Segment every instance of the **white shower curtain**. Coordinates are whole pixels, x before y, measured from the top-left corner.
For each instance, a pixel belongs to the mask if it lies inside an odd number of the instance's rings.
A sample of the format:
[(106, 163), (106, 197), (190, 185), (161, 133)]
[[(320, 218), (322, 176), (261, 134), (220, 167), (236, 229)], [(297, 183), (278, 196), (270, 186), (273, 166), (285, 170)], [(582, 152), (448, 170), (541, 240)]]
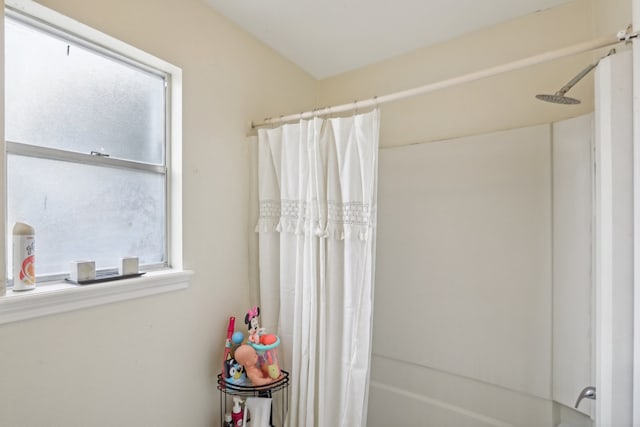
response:
[(379, 127), (379, 110), (368, 113), (343, 118), (303, 120), (276, 128), (259, 130), (259, 193), (260, 215), (257, 230), (259, 234), (260, 296), (263, 327), (278, 331), (282, 343), (279, 353), (280, 364), (290, 375), (288, 427), (365, 426), (366, 422), (370, 363), (375, 241), (375, 221)]

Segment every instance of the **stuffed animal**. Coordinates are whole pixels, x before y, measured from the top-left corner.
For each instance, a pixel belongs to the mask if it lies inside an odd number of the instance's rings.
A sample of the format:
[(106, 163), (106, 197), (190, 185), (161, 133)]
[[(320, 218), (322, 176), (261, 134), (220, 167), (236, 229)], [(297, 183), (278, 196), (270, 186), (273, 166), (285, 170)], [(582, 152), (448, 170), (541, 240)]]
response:
[(264, 333), (265, 329), (260, 327), (259, 321), (260, 309), (258, 306), (254, 306), (252, 309), (247, 312), (244, 322), (247, 324), (249, 336), (248, 337), (248, 341), (256, 344), (260, 344), (260, 336)]

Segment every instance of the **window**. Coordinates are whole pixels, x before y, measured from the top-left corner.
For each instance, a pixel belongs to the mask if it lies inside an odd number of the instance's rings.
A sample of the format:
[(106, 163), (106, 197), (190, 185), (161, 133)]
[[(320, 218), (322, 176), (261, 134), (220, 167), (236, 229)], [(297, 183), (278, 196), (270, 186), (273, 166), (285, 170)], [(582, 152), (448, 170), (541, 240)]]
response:
[[(8, 291), (6, 296), (0, 296), (0, 324), (30, 318), (186, 288), (193, 272), (182, 270), (182, 195), (181, 180), (182, 72), (175, 66), (29, 0), (5, 0), (5, 141), (0, 140), (0, 160), (6, 160), (6, 174), (0, 174), (0, 223), (5, 223), (6, 235), (0, 236), (0, 276), (11, 277), (11, 230), (16, 221), (28, 222), (36, 228), (36, 263), (37, 289), (26, 292)], [(97, 270), (111, 270), (124, 256), (138, 256), (145, 276), (99, 285), (80, 287), (64, 282), (71, 261), (95, 260)]]
[(142, 267), (167, 266), (166, 231), (166, 160), (167, 74), (147, 67), (58, 30), (35, 23), (16, 14), (10, 14), (5, 20), (5, 133), (7, 156), (7, 231), (17, 222), (26, 222), (36, 228), (37, 256), (36, 273), (38, 281), (60, 277), (68, 272), (70, 260), (95, 260), (97, 270), (117, 268), (119, 259), (125, 256), (138, 256)]

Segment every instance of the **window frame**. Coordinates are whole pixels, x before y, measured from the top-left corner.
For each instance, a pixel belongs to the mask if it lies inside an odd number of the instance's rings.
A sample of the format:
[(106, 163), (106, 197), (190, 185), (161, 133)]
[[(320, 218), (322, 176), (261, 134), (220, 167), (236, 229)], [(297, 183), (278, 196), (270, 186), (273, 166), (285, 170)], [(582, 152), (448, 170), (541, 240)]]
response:
[[(142, 277), (86, 286), (80, 286), (58, 281), (39, 283), (35, 290), (16, 292), (7, 287), (6, 296), (0, 296), (0, 324), (56, 313), (187, 288), (194, 273), (183, 269), (182, 259), (182, 72), (180, 68), (121, 41), (30, 0), (5, 0), (5, 13), (25, 18), (29, 23), (33, 22), (75, 37), (77, 42), (89, 43), (91, 50), (98, 46), (107, 55), (126, 61), (132, 61), (136, 67), (144, 66), (166, 73), (166, 144), (165, 148), (166, 242), (167, 267), (151, 271)], [(8, 277), (6, 262), (6, 243), (8, 238), (6, 226), (7, 179), (6, 172), (7, 150), (17, 148), (3, 138), (0, 141), (0, 162), (3, 172), (0, 176), (0, 198), (4, 206), (0, 210), (0, 279), (6, 284)], [(108, 162), (111, 166), (123, 160), (95, 156), (94, 162)], [(4, 135), (4, 119), (0, 127)], [(4, 18), (1, 27), (4, 35)], [(89, 156), (78, 152), (80, 156)], [(1, 43), (3, 50), (4, 36)], [(1, 71), (4, 77), (4, 66)], [(4, 101), (2, 107), (4, 116)]]

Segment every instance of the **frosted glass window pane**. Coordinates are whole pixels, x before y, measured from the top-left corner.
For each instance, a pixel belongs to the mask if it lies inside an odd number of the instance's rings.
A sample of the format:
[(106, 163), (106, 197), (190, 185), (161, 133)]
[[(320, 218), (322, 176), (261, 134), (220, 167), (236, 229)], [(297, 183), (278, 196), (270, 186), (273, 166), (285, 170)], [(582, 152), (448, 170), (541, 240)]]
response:
[(95, 260), (97, 269), (116, 268), (122, 256), (138, 256), (141, 264), (165, 263), (165, 188), (164, 175), (155, 173), (87, 165), (14, 155), (9, 155), (7, 159), (7, 171), (10, 178), (8, 189), (8, 224), (11, 228), (16, 221), (26, 222), (34, 226), (36, 231), (36, 276), (68, 273), (70, 260)]
[(11, 19), (5, 19), (5, 138), (12, 141), (85, 153), (93, 151), (105, 153), (113, 157), (155, 164), (164, 164), (165, 116), (165, 81), (163, 77), (97, 53), (71, 42), (60, 39)]

